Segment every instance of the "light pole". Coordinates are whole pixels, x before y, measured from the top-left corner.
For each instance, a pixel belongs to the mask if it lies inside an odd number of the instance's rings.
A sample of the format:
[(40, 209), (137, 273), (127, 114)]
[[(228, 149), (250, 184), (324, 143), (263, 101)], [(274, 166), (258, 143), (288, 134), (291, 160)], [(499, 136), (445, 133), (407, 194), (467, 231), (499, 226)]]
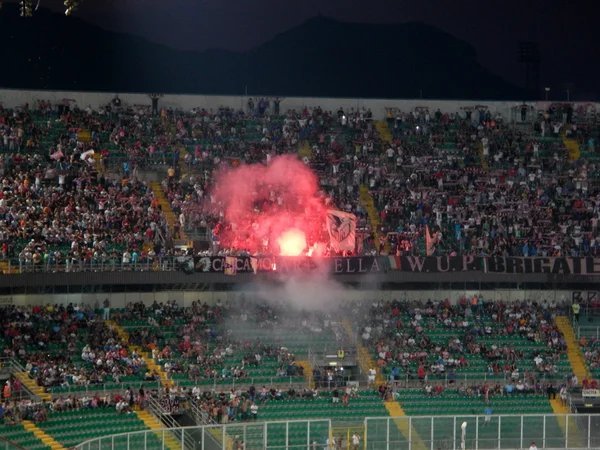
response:
[(545, 92), (545, 100), (548, 101), (548, 96), (550, 91), (550, 87), (546, 87), (544, 88)]

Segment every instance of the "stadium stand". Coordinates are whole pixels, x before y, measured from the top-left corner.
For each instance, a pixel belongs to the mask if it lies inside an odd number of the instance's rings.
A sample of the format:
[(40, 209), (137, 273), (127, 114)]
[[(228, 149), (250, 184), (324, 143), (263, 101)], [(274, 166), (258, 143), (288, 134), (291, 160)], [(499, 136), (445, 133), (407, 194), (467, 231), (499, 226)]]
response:
[[(425, 224), (436, 237), (436, 254), (568, 255), (573, 256), (595, 255), (598, 249), (597, 222), (594, 216), (598, 178), (595, 148), (599, 127), (576, 113), (566, 125), (561, 111), (540, 111), (534, 130), (511, 126), (504, 117), (493, 117), (485, 108), (446, 113), (419, 108), (409, 112), (393, 111), (387, 122), (374, 122), (369, 110), (327, 112), (317, 107), (275, 115), (268, 109), (262, 114), (224, 108), (212, 112), (198, 108), (188, 112), (163, 110), (160, 117), (153, 117), (143, 108), (76, 108), (61, 115), (48, 103), (15, 111), (2, 110), (0, 149), (5, 153), (3, 165), (5, 191), (26, 193), (31, 187), (44, 209), (28, 220), (53, 213), (67, 201), (88, 205), (91, 195), (113, 215), (102, 233), (98, 233), (96, 220), (75, 234), (50, 222), (40, 230), (33, 227), (23, 234), (10, 227), (4, 232), (5, 254), (31, 266), (45, 262), (76, 265), (94, 261), (135, 263), (164, 250), (161, 245), (167, 237), (208, 236), (219, 220), (201, 202), (211, 182), (211, 171), (220, 163), (238, 164), (257, 162), (275, 154), (304, 152), (306, 160), (321, 177), (321, 184), (332, 201), (359, 216), (360, 226), (373, 231), (372, 245), (387, 253), (424, 254)], [(174, 173), (161, 184), (148, 185), (134, 180), (139, 169), (157, 160)], [(3, 208), (22, 207), (17, 195), (2, 199)], [(110, 207), (130, 196), (140, 206)], [(103, 168), (125, 176), (128, 181), (109, 179)], [(117, 240), (116, 227), (127, 227)], [(155, 215), (141, 219), (143, 209)], [(515, 218), (507, 212), (517, 210)], [(29, 169), (26, 177), (20, 169)]]
[[(306, 420), (336, 418), (350, 422), (390, 414), (395, 417), (433, 415), (480, 415), (489, 407), (495, 414), (552, 413), (555, 407), (548, 399), (549, 384), (559, 385), (571, 371), (565, 352), (564, 341), (551, 318), (557, 307), (548, 305), (540, 309), (529, 303), (502, 305), (477, 300), (476, 306), (464, 301), (455, 306), (446, 304), (376, 303), (365, 311), (353, 305), (364, 343), (370, 347), (381, 372), (385, 374), (384, 383), (372, 390), (328, 386), (324, 389), (306, 387), (304, 375), (287, 379), (293, 360), (306, 354), (310, 347), (345, 339), (343, 327), (323, 327), (331, 319), (310, 314), (289, 320), (285, 309), (249, 304), (241, 310), (219, 304), (212, 306), (195, 304), (190, 308), (180, 308), (175, 304), (156, 304), (149, 308), (141, 304), (131, 304), (123, 310), (114, 309), (110, 322), (94, 321), (94, 312), (86, 311), (88, 326), (77, 331), (77, 350), (69, 357), (83, 366), (86, 360), (77, 354), (98, 351), (93, 360), (109, 354), (95, 349), (94, 342), (104, 342), (104, 348), (123, 346), (133, 358), (136, 349), (150, 353), (144, 358), (154, 360), (157, 370), (174, 383), (168, 385), (174, 395), (186, 397), (204, 410), (211, 423), (231, 423), (258, 420)], [(3, 327), (11, 335), (18, 329), (23, 337), (3, 340), (4, 353), (19, 355), (30, 373), (55, 396), (47, 418), (35, 422), (38, 435), (22, 434), (23, 439), (37, 436), (41, 443), (55, 442), (67, 447), (87, 439), (127, 431), (161, 428), (147, 411), (117, 412), (124, 383), (135, 391), (154, 384), (145, 377), (157, 375), (142, 370), (125, 380), (104, 380), (102, 385), (84, 382), (75, 388), (55, 387), (51, 364), (60, 362), (65, 376), (71, 372), (68, 361), (55, 359), (65, 349), (58, 337), (50, 337), (43, 351), (51, 356), (42, 359), (36, 346), (21, 348), (18, 343), (26, 339), (27, 333), (23, 328), (7, 328), (24, 310), (17, 312), (12, 308), (5, 308)], [(31, 310), (37, 332), (42, 334), (51, 324), (55, 336), (67, 332), (82, 312), (47, 306)], [(395, 369), (386, 370), (381, 361), (413, 370), (407, 381), (389, 380)], [(299, 422), (293, 426), (295, 439), (306, 441), (306, 427)], [(408, 439), (407, 427), (399, 422), (397, 440)], [(416, 423), (412, 439), (430, 437)], [(285, 435), (272, 429), (268, 438), (278, 443)], [(235, 378), (235, 367), (247, 368), (247, 378)], [(73, 406), (72, 402), (95, 402), (94, 407)], [(86, 373), (90, 378), (102, 372), (90, 366)], [(469, 369), (469, 381), (461, 383), (461, 372)], [(265, 437), (258, 432), (245, 439), (260, 441)], [(244, 322), (248, 325), (232, 330), (227, 324)], [(118, 367), (127, 367), (128, 357), (119, 357)], [(277, 383), (278, 374), (285, 367), (285, 376), (282, 384)], [(134, 405), (142, 405), (143, 399), (136, 393)], [(418, 363), (427, 370), (421, 380)], [(234, 429), (228, 432), (228, 439), (236, 440)], [(421, 337), (411, 347), (410, 336)], [(112, 405), (105, 408), (97, 406), (98, 402)], [(92, 427), (101, 418), (103, 426)], [(491, 341), (503, 343), (495, 349)], [(63, 330), (57, 318), (64, 318)], [(556, 433), (565, 433), (559, 424)], [(194, 363), (203, 368), (195, 372)], [(128, 330), (123, 336), (117, 329)], [(280, 324), (281, 332), (273, 332)], [(161, 390), (152, 388), (157, 396)], [(231, 375), (226, 369), (233, 366)]]
[[(101, 261), (107, 270), (124, 270), (137, 263), (152, 266), (162, 256), (176, 255), (172, 240), (210, 236), (219, 221), (218, 214), (203, 208), (214, 168), (225, 161), (233, 165), (262, 161), (270, 155), (299, 152), (318, 174), (331, 202), (358, 216), (360, 226), (374, 233), (364, 251), (407, 255), (426, 254), (425, 225), (436, 235), (434, 254), (597, 256), (598, 169), (595, 145), (599, 128), (591, 123), (567, 124), (545, 111), (533, 131), (513, 127), (484, 110), (457, 113), (392, 111), (387, 121), (375, 122), (369, 110), (326, 112), (317, 107), (285, 112), (219, 110), (163, 111), (157, 119), (142, 109), (77, 109), (61, 115), (44, 101), (35, 110), (0, 111), (3, 188), (0, 197), (2, 269), (6, 274), (6, 260), (15, 260), (22, 271), (37, 271), (44, 265), (82, 271)], [(18, 360), (24, 369), (15, 376), (45, 403), (37, 411), (48, 410), (46, 418), (5, 409), (1, 435), (27, 448), (58, 450), (95, 437), (136, 430), (158, 430), (162, 425), (144, 407), (144, 395), (181, 395), (202, 410), (210, 423), (232, 423), (227, 439), (236, 441), (236, 421), (299, 420), (290, 424), (294, 441), (303, 446), (309, 437), (303, 420), (331, 418), (355, 423), (367, 416), (484, 415), (539, 413), (566, 412), (562, 399), (549, 399), (564, 384), (595, 378), (599, 371), (597, 338), (578, 342), (560, 304), (526, 302), (511, 304), (464, 298), (457, 303), (373, 302), (351, 308), (348, 320), (306, 313), (291, 318), (288, 310), (262, 305), (224, 305), (130, 304), (103, 317), (101, 305), (2, 307), (0, 316), (2, 356)], [(376, 368), (368, 390), (324, 384), (308, 361), (310, 350), (353, 340), (356, 328), (361, 339), (356, 353), (364, 374)], [(416, 422), (410, 430), (400, 420), (393, 440), (428, 439), (427, 424)], [(166, 180), (149, 184), (136, 178), (139, 170), (154, 165), (168, 171)], [(285, 445), (283, 425), (271, 425), (268, 445)], [(248, 448), (262, 444), (265, 432), (258, 430), (246, 436)], [(568, 433), (569, 425), (557, 418), (552, 430), (557, 438)], [(510, 439), (519, 424), (503, 421)], [(161, 449), (160, 436), (148, 444)], [(167, 435), (165, 443), (170, 447), (178, 445)], [(217, 248), (223, 255), (237, 250)], [(123, 402), (126, 390), (133, 398)]]

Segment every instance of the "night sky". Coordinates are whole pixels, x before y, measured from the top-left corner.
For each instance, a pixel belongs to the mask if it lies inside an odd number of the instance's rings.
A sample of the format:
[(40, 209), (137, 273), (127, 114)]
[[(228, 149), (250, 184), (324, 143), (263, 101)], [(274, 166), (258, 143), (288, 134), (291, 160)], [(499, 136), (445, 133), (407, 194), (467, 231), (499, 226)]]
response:
[[(564, 99), (563, 85), (567, 82), (574, 82), (574, 93), (593, 99), (595, 93), (600, 94), (600, 52), (593, 46), (598, 34), (595, 24), (598, 14), (594, 1), (565, 1), (511, 0), (497, 1), (465, 0), (307, 0), (299, 1), (259, 0), (84, 0), (77, 15), (106, 29), (134, 34), (181, 50), (204, 50), (208, 48), (222, 48), (232, 50), (248, 50), (269, 40), (278, 33), (289, 29), (318, 14), (349, 22), (394, 23), (417, 21), (435, 26), (473, 45), (477, 51), (481, 62), (497, 74), (519, 85), (523, 85), (524, 77), (518, 62), (518, 41), (535, 41), (539, 43), (542, 55), (540, 85), (551, 87), (551, 98)], [(41, 0), (41, 6), (62, 10), (62, 0)]]

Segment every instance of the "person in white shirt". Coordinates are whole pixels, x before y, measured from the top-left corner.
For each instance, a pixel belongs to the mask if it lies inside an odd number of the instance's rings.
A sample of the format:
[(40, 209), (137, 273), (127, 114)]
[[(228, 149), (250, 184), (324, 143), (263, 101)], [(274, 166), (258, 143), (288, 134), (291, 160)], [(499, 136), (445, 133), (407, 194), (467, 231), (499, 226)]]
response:
[(356, 433), (354, 433), (352, 437), (352, 444), (353, 450), (358, 450), (358, 448), (360, 444), (360, 436)]
[(369, 386), (370, 386), (374, 385), (376, 377), (376, 372), (375, 368), (371, 367), (369, 370), (368, 379)]
[(529, 448), (529, 450), (538, 450), (537, 446), (536, 446), (535, 442), (532, 442), (532, 443)]
[(257, 418), (258, 408), (257, 404), (253, 402), (250, 408), (251, 416), (253, 420), (256, 420)]

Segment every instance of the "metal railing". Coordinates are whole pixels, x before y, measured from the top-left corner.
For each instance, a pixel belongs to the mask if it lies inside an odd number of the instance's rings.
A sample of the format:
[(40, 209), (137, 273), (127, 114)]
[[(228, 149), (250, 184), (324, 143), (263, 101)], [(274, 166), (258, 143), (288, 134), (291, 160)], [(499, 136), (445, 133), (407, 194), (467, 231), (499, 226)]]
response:
[(270, 387), (287, 387), (304, 384), (305, 382), (305, 378), (301, 376), (293, 377), (283, 376), (285, 377), (276, 376), (272, 377), (223, 378), (218, 378), (212, 379), (212, 383), (204, 383), (205, 379), (190, 379), (182, 380), (172, 379), (178, 385), (183, 382), (194, 382), (200, 387), (211, 387), (214, 391), (218, 387), (227, 388), (229, 389), (238, 386), (262, 385)]
[(190, 436), (194, 443), (193, 449), (233, 450), (235, 441), (245, 444), (244, 448), (251, 449), (301, 449), (305, 450), (311, 448), (314, 442), (321, 444), (329, 438), (332, 422), (328, 419), (317, 419), (315, 420), (297, 420), (274, 422), (249, 422), (224, 425), (211, 425), (199, 427), (183, 427), (175, 429), (164, 428), (164, 429), (118, 434), (94, 439), (82, 443), (76, 446), (76, 450), (114, 450), (118, 449), (135, 450), (165, 450), (169, 434), (176, 431), (181, 438), (176, 448), (169, 444), (169, 450), (189, 450), (186, 446), (186, 436)]
[(65, 273), (88, 272), (127, 272), (136, 271), (140, 272), (153, 271), (172, 271), (179, 270), (180, 265), (177, 261), (177, 257), (172, 257), (141, 258), (134, 262), (124, 263), (120, 260), (106, 261), (91, 261), (83, 260), (54, 263), (45, 262), (38, 264), (29, 263), (25, 261), (17, 259), (6, 259), (0, 260), (6, 264), (1, 269), (6, 274), (43, 273)]
[(134, 387), (139, 388), (142, 384), (146, 389), (151, 389), (155, 388), (159, 390), (163, 387), (162, 386), (160, 381), (141, 381), (123, 382), (119, 382), (85, 385), (69, 385), (63, 387), (59, 386), (47, 388), (48, 393), (54, 397), (69, 396), (74, 394), (87, 396), (90, 394), (100, 394), (105, 395), (119, 391), (124, 392), (129, 387)]
[[(428, 374), (424, 380), (420, 380), (414, 375), (410, 375), (402, 374), (398, 379), (391, 379), (390, 374), (384, 375), (384, 380), (394, 383), (400, 388), (413, 388), (422, 387), (427, 383), (434, 385), (439, 383), (448, 388), (456, 388), (461, 385), (470, 386), (476, 383), (504, 383), (508, 382), (517, 383), (518, 379), (513, 379), (510, 373), (491, 374), (487, 372), (461, 372), (453, 375), (445, 374), (434, 375)], [(569, 374), (539, 374), (534, 378), (541, 383), (555, 383), (564, 382)], [(519, 395), (515, 389), (515, 395)], [(524, 381), (522, 377), (520, 379)]]
[(346, 425), (333, 428), (331, 420), (325, 419), (234, 423), (223, 425), (152, 430), (114, 435), (90, 440), (77, 445), (76, 450), (113, 450), (120, 449), (135, 450), (165, 449), (168, 434), (177, 430), (179, 438), (176, 448), (170, 443), (169, 450), (186, 449), (186, 435), (191, 435), (195, 449), (232, 450), (238, 443), (249, 449), (297, 449), (330, 448), (331, 438), (342, 439), (341, 448), (355, 447), (348, 441), (355, 432), (360, 442), (355, 448), (363, 450), (456, 450), (468, 448), (474, 450), (527, 448), (534, 443), (541, 449), (600, 449), (600, 415), (572, 414), (564, 415), (542, 414), (516, 415), (493, 415), (369, 417), (351, 426), (352, 433), (346, 433)]
[(18, 444), (4, 438), (0, 436), (0, 450), (26, 450), (26, 449)]
[[(14, 358), (0, 358), (0, 372), (3, 372), (13, 374), (16, 372), (21, 373), (27, 373), (26, 369)], [(21, 382), (21, 388), (18, 390), (14, 390), (12, 397), (13, 399), (20, 400), (27, 398), (35, 402), (39, 402), (40, 398), (25, 385)]]
[(150, 397), (148, 403), (148, 411), (162, 424), (172, 430), (170, 433), (176, 441), (182, 443), (182, 447), (186, 450), (195, 450), (195, 441), (191, 433), (185, 433), (181, 428), (179, 423), (174, 420), (170, 412), (166, 411), (158, 401), (154, 397)]
[(527, 448), (534, 442), (539, 449), (585, 449), (598, 448), (600, 444), (600, 416), (576, 414), (561, 415), (547, 414), (509, 415), (492, 415), (488, 417), (484, 415), (442, 416), (416, 416), (387, 418), (365, 418), (365, 450), (413, 449), (448, 450), (471, 449), (475, 450), (494, 449), (514, 449)]

